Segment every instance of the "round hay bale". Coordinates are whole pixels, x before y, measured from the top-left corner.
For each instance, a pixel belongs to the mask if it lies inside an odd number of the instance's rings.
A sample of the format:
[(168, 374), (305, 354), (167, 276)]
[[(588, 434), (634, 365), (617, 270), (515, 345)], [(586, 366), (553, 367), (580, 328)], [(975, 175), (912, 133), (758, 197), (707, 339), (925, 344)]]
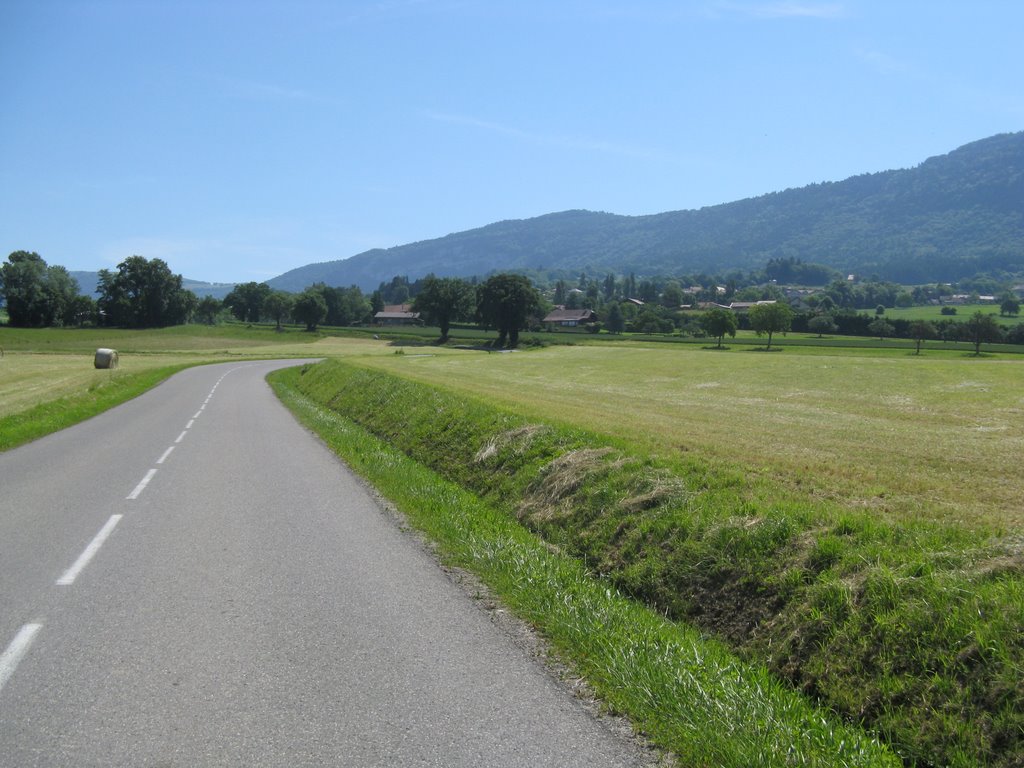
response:
[(116, 350), (105, 348), (100, 348), (96, 350), (94, 361), (95, 368), (100, 369), (113, 369), (118, 367), (118, 354)]

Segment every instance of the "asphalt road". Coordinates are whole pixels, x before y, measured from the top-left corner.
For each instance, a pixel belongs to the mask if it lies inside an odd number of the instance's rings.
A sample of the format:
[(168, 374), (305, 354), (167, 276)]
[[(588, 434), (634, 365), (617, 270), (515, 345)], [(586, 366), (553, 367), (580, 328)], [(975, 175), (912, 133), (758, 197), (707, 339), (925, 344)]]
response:
[(416, 539), (402, 530), (340, 462), (281, 407), (263, 377), (280, 363), (242, 363), (192, 368), (118, 409), (0, 456), (0, 766), (475, 766), (621, 766), (646, 764), (651, 757), (591, 714), (465, 591), (447, 577)]

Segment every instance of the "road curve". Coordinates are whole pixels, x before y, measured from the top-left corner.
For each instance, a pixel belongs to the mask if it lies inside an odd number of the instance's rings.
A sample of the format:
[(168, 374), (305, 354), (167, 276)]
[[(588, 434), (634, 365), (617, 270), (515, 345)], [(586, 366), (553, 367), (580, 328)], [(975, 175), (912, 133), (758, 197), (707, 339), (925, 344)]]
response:
[(592, 716), (445, 574), (410, 534), (403, 533), (345, 467), (280, 405), (263, 379), (267, 372), (286, 363), (243, 363), (192, 368), (120, 408), (0, 456), (0, 766), (551, 766), (628, 766), (649, 764), (650, 756)]

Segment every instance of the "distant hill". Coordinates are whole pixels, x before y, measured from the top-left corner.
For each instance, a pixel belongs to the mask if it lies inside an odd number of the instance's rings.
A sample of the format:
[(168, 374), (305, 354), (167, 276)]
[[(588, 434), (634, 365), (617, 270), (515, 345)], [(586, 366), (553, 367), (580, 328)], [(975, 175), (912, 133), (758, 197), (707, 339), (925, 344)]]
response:
[(969, 144), (946, 155), (930, 158), (915, 168), (855, 176), (844, 181), (818, 184), (701, 209), (640, 216), (627, 216), (578, 210), (502, 222), (436, 239), (362, 253), (346, 259), (313, 264), (289, 271), (267, 282), (274, 288), (296, 292), (318, 281), (334, 286), (358, 285), (367, 291), (398, 274), (414, 279), (429, 273), (468, 277), (502, 270), (537, 269), (600, 274), (674, 275), (760, 268), (770, 259), (790, 257), (904, 283), (952, 281), (981, 272), (1024, 273), (1024, 133), (1003, 134)]
[[(221, 300), (234, 288), (235, 284), (217, 283), (210, 283), (182, 278), (182, 287), (191, 291), (201, 298), (208, 295)], [(79, 283), (79, 292), (84, 295), (90, 295), (94, 298), (98, 297), (98, 272), (80, 271), (70, 271), (69, 274)]]

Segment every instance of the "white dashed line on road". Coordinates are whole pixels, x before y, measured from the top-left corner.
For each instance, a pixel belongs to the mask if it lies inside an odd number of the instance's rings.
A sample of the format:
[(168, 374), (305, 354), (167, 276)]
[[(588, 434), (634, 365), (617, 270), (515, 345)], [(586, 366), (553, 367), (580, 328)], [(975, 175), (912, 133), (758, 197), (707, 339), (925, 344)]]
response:
[(31, 623), (23, 626), (12, 641), (0, 656), (0, 691), (2, 689), (15, 670), (21, 660), (24, 656), (42, 625), (37, 623)]
[(136, 499), (141, 494), (155, 474), (158, 471), (154, 468), (149, 470), (145, 476), (128, 496), (127, 499), (132, 500)]
[(116, 514), (110, 518), (93, 539), (72, 566), (57, 580), (56, 585), (65, 586), (73, 584), (78, 575), (95, 555), (124, 515)]

